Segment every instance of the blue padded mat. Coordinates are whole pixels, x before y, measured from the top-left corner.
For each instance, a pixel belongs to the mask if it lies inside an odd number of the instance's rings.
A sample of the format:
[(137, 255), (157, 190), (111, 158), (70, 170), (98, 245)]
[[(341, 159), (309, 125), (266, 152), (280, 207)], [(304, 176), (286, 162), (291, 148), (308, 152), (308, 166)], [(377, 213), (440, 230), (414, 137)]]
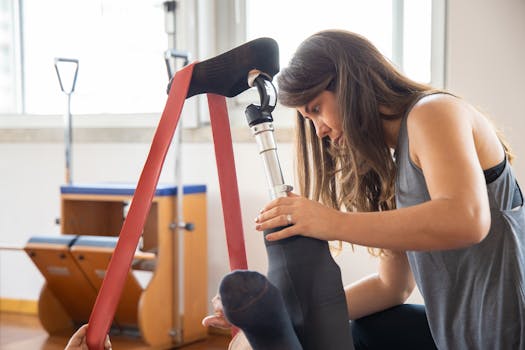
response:
[(77, 239), (79, 235), (61, 235), (59, 236), (35, 236), (31, 237), (28, 241), (28, 243), (37, 243), (54, 244), (61, 245), (72, 246)]
[(79, 236), (77, 240), (75, 241), (74, 246), (79, 246), (100, 247), (111, 247), (111, 248), (115, 247), (118, 241), (118, 236), (98, 236), (82, 235), (84, 236)]
[[(133, 195), (137, 184), (123, 183), (90, 183), (86, 184), (80, 184), (64, 185), (60, 187), (61, 194), (85, 194), (108, 195)], [(159, 184), (156, 189), (155, 196), (171, 196), (177, 194), (177, 187), (172, 185), (165, 185)], [(206, 193), (206, 185), (183, 185), (184, 194)]]

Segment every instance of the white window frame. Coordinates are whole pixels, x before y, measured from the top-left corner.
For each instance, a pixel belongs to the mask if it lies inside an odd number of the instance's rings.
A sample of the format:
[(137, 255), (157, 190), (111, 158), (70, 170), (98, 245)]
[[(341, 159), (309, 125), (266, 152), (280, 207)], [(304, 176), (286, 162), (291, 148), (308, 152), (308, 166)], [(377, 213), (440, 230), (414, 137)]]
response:
[[(246, 41), (246, 5), (244, 0), (178, 0), (177, 5), (177, 43), (192, 54), (190, 61), (207, 59), (239, 45)], [(431, 85), (442, 89), (445, 85), (445, 76), (446, 4), (447, 0), (432, 0), (431, 71)], [(160, 116), (149, 114), (130, 115), (114, 114), (102, 115), (74, 115), (75, 127), (99, 127), (103, 128), (124, 126), (154, 128)], [(28, 127), (27, 123), (48, 127), (61, 127), (63, 115), (49, 116), (33, 115), (29, 116), (24, 113), (23, 108), (18, 109), (22, 111), (13, 115), (0, 115), (0, 125), (8, 125), (14, 128), (18, 123), (22, 127)], [(237, 117), (231, 119), (243, 119), (245, 107), (258, 97), (255, 93), (247, 93), (235, 99), (227, 99), (231, 115), (242, 113), (241, 118)], [(198, 123), (191, 123), (191, 128), (209, 125), (209, 120), (207, 102), (205, 97), (197, 97)], [(395, 21), (397, 26), (394, 32), (394, 62), (400, 61), (402, 66), (402, 34), (402, 22)], [(18, 84), (17, 88), (19, 92), (18, 102), (20, 106), (24, 105), (22, 85)], [(403, 0), (392, 0), (398, 13), (403, 9)], [(18, 43), (17, 54), (17, 59), (20, 63), (24, 55)], [(23, 0), (16, 0), (16, 7), (19, 15)], [(19, 78), (23, 78), (23, 67), (18, 67)], [(11, 117), (20, 117), (17, 122)], [(24, 33), (18, 33), (20, 39)]]
[(437, 88), (445, 89), (446, 85), (446, 44), (447, 38), (446, 34), (447, 12), (447, 0), (432, 0), (432, 18), (431, 41), (431, 84)]
[[(432, 0), (431, 3), (432, 8), (431, 13), (431, 59), (430, 76), (431, 74), (430, 84), (437, 88), (445, 88), (445, 62), (446, 18), (446, 4), (447, 0)], [(403, 69), (404, 68), (403, 51), (404, 37), (403, 33), (404, 19), (404, 0), (393, 0), (393, 62)]]
[[(432, 9), (431, 16), (431, 52), (430, 73), (431, 79), (429, 83), (436, 88), (440, 89), (445, 87), (445, 61), (446, 19), (446, 6), (447, 0), (431, 0)], [(392, 61), (403, 70), (403, 42), (404, 24), (403, 20), (404, 6), (404, 0), (393, 0), (393, 11), (392, 52), (393, 56)], [(222, 26), (217, 26), (217, 31), (223, 33), (228, 33), (228, 37), (235, 38), (235, 42), (226, 43), (222, 42), (220, 46), (222, 52), (228, 49), (246, 41), (246, 21), (244, 21), (234, 26), (226, 24), (235, 22), (232, 20), (228, 20), (227, 13), (221, 14), (223, 23)], [(255, 91), (249, 91), (230, 101), (231, 114), (244, 116), (244, 110), (248, 104), (252, 103), (257, 100), (258, 96)], [(244, 0), (227, 0), (233, 2), (241, 16), (246, 19), (246, 6)], [(286, 113), (284, 108), (278, 105), (276, 108), (276, 113)], [(237, 118), (233, 123), (239, 123), (239, 118)], [(283, 127), (290, 126), (290, 124), (284, 123)], [(276, 125), (280, 121), (276, 119)], [(239, 37), (240, 32), (243, 36)]]

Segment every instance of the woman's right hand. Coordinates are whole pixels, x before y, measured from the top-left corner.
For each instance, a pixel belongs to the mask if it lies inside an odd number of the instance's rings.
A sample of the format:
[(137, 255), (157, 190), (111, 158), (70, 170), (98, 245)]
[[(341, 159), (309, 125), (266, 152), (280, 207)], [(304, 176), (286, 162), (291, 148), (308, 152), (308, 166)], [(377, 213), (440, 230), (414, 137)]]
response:
[(214, 315), (206, 316), (202, 321), (203, 326), (209, 327), (210, 326), (218, 328), (227, 329), (231, 328), (232, 326), (226, 319), (223, 312), (223, 308), (221, 300), (219, 295), (217, 295), (212, 299), (212, 303), (214, 310)]

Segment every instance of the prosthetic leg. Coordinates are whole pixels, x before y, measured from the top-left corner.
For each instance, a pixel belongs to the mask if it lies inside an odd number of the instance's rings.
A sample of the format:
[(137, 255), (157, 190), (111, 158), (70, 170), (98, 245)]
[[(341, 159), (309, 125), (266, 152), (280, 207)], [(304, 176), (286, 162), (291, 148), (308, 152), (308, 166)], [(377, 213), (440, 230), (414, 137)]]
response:
[[(105, 336), (114, 314), (123, 286), (123, 277), (128, 271), (163, 163), (179, 118), (185, 98), (207, 92), (214, 140), (231, 270), (247, 269), (236, 177), (226, 105), (224, 96), (232, 97), (249, 88), (248, 77), (252, 74), (250, 81), (258, 88), (261, 99), (261, 106), (248, 106), (248, 121), (259, 144), (261, 154), (265, 162), (268, 179), (273, 198), (286, 195), (291, 188), (284, 184), (273, 138), (272, 111), (276, 102), (275, 89), (272, 95), (267, 92), (267, 84), (278, 71), (278, 49), (275, 40), (263, 38), (245, 44), (233, 50), (204, 62), (191, 64), (178, 72), (170, 83), (168, 100), (153, 140), (149, 155), (140, 178), (128, 213), (89, 321), (87, 340), (90, 349), (102, 349)], [(228, 275), (221, 284), (221, 292), (226, 316), (252, 335), (250, 340), (255, 349), (280, 349), (264, 342), (265, 338), (275, 336), (275, 327), (264, 328), (279, 321), (285, 331), (278, 335), (290, 341), (290, 349), (353, 349), (344, 294), (339, 269), (331, 256), (326, 242), (299, 236), (272, 243), (267, 243), (269, 266), (268, 278), (249, 272), (241, 272)], [(260, 322), (250, 325), (249, 318)]]
[[(342, 284), (340, 270), (330, 254), (327, 242), (300, 236), (296, 236), (284, 240), (270, 242), (265, 240), (269, 263), (268, 278), (270, 285), (275, 285), (282, 295), (286, 309), (278, 313), (281, 302), (277, 296), (265, 296), (273, 299), (275, 324), (286, 323), (280, 320), (288, 315), (303, 349), (353, 349), (345, 296)], [(247, 121), (257, 142), (263, 162), (272, 199), (285, 196), (292, 188), (284, 183), (273, 133), (274, 131), (272, 113), (276, 103), (276, 92), (268, 76), (257, 71), (252, 71), (248, 80), (258, 90), (260, 98), (260, 106), (251, 105), (246, 108)], [(270, 327), (274, 334), (266, 334), (268, 329), (252, 329), (243, 322), (247, 315), (239, 317), (237, 312), (228, 311), (229, 305), (236, 310), (240, 309), (239, 300), (230, 301), (231, 296), (227, 295), (235, 285), (231, 283), (232, 279), (245, 285), (237, 287), (245, 292), (237, 295), (237, 299), (246, 299), (246, 303), (251, 305), (251, 320), (258, 320), (270, 311), (272, 303), (265, 299), (264, 293), (272, 294), (271, 288), (260, 281), (260, 277), (251, 271), (243, 271), (244, 279), (234, 275), (227, 276), (221, 285), (221, 296), (226, 315), (232, 323), (245, 330), (246, 336), (255, 349), (297, 349), (287, 336), (281, 336)], [(252, 296), (256, 283), (260, 286), (258, 296)], [(282, 227), (264, 233), (265, 235), (282, 229)], [(259, 307), (253, 306), (254, 303), (261, 303)], [(281, 347), (285, 342), (292, 345)], [(281, 329), (287, 329), (284, 324)], [(273, 345), (266, 345), (273, 341)]]

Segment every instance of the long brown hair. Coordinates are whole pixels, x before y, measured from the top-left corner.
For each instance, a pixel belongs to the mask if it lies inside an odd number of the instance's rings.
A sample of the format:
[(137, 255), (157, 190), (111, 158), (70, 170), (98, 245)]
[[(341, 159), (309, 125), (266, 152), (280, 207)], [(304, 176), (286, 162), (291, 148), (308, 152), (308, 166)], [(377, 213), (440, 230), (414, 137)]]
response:
[[(382, 120), (401, 118), (413, 102), (423, 93), (433, 89), (429, 86), (412, 81), (403, 75), (366, 39), (354, 33), (337, 30), (327, 30), (312, 35), (301, 44), (287, 67), (278, 75), (279, 99), (283, 105), (293, 107), (304, 106), (324, 90), (334, 91), (341, 116), (344, 142), (341, 147), (333, 146), (327, 138), (317, 139), (312, 122), (297, 113), (297, 174), (301, 193), (307, 197), (339, 209), (366, 211), (388, 210), (395, 208), (394, 193), (395, 166), (390, 149), (385, 142)], [(379, 107), (385, 107), (391, 114), (383, 114)]]

